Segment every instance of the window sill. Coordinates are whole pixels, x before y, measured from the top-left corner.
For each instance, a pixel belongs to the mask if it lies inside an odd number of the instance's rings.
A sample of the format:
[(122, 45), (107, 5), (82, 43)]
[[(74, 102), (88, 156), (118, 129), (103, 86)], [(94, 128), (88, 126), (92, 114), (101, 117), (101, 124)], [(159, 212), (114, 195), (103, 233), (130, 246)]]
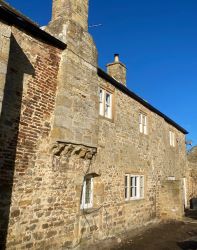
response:
[(138, 133), (142, 136), (148, 136), (150, 134), (146, 133), (147, 134), (140, 132)]
[(126, 200), (124, 201), (127, 203), (129, 203), (135, 201), (144, 201), (145, 200), (144, 196), (143, 198), (134, 198)]
[(176, 151), (176, 147), (174, 146), (169, 146), (169, 148), (170, 152), (171, 152), (175, 153)]
[(102, 119), (106, 120), (112, 123), (114, 122), (114, 119), (112, 118), (108, 118), (99, 114), (99, 118)]
[(80, 210), (82, 215), (83, 214), (89, 214), (94, 213), (99, 211), (101, 207), (95, 208), (91, 207), (93, 208), (83, 208), (85, 209), (81, 208)]

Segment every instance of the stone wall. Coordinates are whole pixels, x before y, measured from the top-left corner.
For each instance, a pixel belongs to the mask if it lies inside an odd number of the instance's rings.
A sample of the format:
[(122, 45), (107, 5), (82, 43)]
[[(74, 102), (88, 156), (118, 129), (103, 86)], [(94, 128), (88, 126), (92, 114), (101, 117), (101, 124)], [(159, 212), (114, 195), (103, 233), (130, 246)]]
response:
[(183, 196), (183, 185), (182, 181), (178, 181), (168, 180), (166, 181), (162, 181), (160, 188), (159, 197), (159, 210), (160, 218), (164, 220), (169, 220), (175, 219), (173, 220), (178, 220), (182, 219), (184, 215)]
[(192, 199), (197, 197), (197, 147), (195, 146), (189, 151), (187, 156), (188, 160), (188, 200)]
[[(177, 180), (181, 180), (185, 175), (186, 167), (185, 138), (183, 134), (164, 121), (164, 119), (147, 109), (137, 102), (113, 87), (109, 84), (99, 77), (98, 81), (99, 85), (113, 91), (114, 89), (114, 116), (112, 120), (106, 119), (100, 116), (99, 119), (99, 134), (98, 149), (96, 157), (96, 168), (102, 175), (95, 180), (99, 185), (103, 187), (103, 195), (99, 202), (95, 201), (95, 209), (102, 207), (100, 210), (100, 215), (103, 219), (102, 226), (97, 230), (103, 237), (116, 234), (123, 231), (143, 225), (146, 222), (160, 215), (159, 210), (160, 203), (158, 195), (160, 191), (161, 181), (165, 180), (172, 175)], [(129, 201), (125, 201), (124, 194), (124, 174), (137, 174), (144, 175), (145, 179), (145, 195), (144, 199)], [(139, 112), (143, 112), (147, 114), (148, 120), (148, 135), (140, 134), (139, 129)], [(176, 136), (176, 144), (175, 148), (171, 147), (169, 143), (169, 132), (170, 128), (174, 131)], [(182, 202), (176, 205), (185, 207)], [(94, 193), (97, 198), (97, 191), (95, 187)], [(88, 216), (93, 220), (94, 214)], [(98, 218), (99, 213), (97, 210), (96, 214)], [(178, 198), (177, 202), (181, 202)], [(100, 193), (100, 187), (98, 192)]]
[(189, 200), (193, 198), (197, 198), (197, 164), (194, 164), (190, 163), (189, 166)]
[(65, 1), (59, 0), (53, 0), (53, 4), (52, 17), (53, 20), (61, 19), (63, 16), (68, 19), (71, 20), (72, 20), (76, 23), (80, 24), (80, 25), (83, 29), (87, 31), (88, 29), (88, 0), (82, 0), (84, 1), (78, 0), (63, 0)]
[(93, 40), (89, 33), (82, 28), (81, 22), (77, 23), (72, 20), (68, 20), (64, 16), (60, 19), (51, 21), (47, 30), (58, 38), (66, 41), (67, 45), (67, 49), (63, 52), (59, 76), (59, 80), (55, 113), (54, 124), (52, 134), (52, 141), (64, 141), (88, 145), (93, 147), (97, 146), (98, 138), (98, 90), (97, 67), (97, 50)]

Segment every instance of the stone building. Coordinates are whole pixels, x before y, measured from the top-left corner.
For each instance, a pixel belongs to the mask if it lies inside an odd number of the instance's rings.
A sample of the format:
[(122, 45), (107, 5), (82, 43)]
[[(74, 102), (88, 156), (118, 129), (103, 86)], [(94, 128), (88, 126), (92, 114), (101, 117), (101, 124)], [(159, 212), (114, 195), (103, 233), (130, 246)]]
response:
[(188, 182), (188, 200), (191, 200), (193, 198), (197, 198), (197, 146), (195, 146), (189, 151), (187, 156), (188, 160), (188, 178), (187, 176)]
[(186, 130), (131, 91), (126, 86), (126, 68), (117, 55), (112, 63), (107, 65), (107, 73), (98, 67), (97, 58), (97, 49), (91, 36), (88, 32), (88, 0), (53, 0), (53, 13), (51, 21), (44, 31), (33, 22), (6, 4), (1, 1), (0, 13), (0, 118), (0, 237), (2, 249), (64, 249), (90, 244), (140, 226), (156, 218), (169, 219), (180, 219), (184, 212), (184, 199), (187, 163), (185, 145)]

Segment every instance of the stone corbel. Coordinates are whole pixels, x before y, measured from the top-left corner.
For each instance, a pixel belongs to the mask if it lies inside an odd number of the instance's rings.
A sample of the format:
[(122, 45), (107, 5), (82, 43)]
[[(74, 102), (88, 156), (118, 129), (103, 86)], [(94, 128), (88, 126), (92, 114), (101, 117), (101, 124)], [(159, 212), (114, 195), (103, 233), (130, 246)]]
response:
[(97, 149), (96, 147), (92, 147), (80, 144), (76, 144), (68, 142), (61, 142), (59, 141), (54, 144), (53, 145), (51, 150), (52, 154), (56, 156), (60, 156), (62, 155), (65, 157), (76, 156), (79, 158), (88, 160), (92, 159), (95, 154), (97, 153)]
[(64, 169), (69, 168), (71, 162), (81, 162), (84, 167), (87, 166), (87, 172), (86, 174), (92, 173), (96, 176), (97, 176), (101, 175), (96, 171), (91, 168), (93, 168), (92, 163), (93, 159), (97, 152), (97, 148), (96, 147), (92, 147), (85, 145), (80, 144), (76, 144), (69, 142), (61, 142), (59, 141), (52, 145), (51, 152), (53, 160), (53, 168), (56, 169)]

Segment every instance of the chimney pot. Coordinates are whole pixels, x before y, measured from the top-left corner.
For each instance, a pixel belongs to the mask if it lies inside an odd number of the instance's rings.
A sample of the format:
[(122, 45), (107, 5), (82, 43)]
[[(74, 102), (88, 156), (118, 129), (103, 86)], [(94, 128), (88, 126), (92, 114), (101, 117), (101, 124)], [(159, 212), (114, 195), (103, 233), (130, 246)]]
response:
[(119, 62), (119, 54), (114, 54), (114, 62)]
[(112, 63), (107, 64), (107, 73), (114, 78), (119, 82), (123, 84), (124, 85), (126, 85), (126, 66), (122, 63), (120, 62), (119, 58), (119, 54), (114, 54), (114, 62)]

